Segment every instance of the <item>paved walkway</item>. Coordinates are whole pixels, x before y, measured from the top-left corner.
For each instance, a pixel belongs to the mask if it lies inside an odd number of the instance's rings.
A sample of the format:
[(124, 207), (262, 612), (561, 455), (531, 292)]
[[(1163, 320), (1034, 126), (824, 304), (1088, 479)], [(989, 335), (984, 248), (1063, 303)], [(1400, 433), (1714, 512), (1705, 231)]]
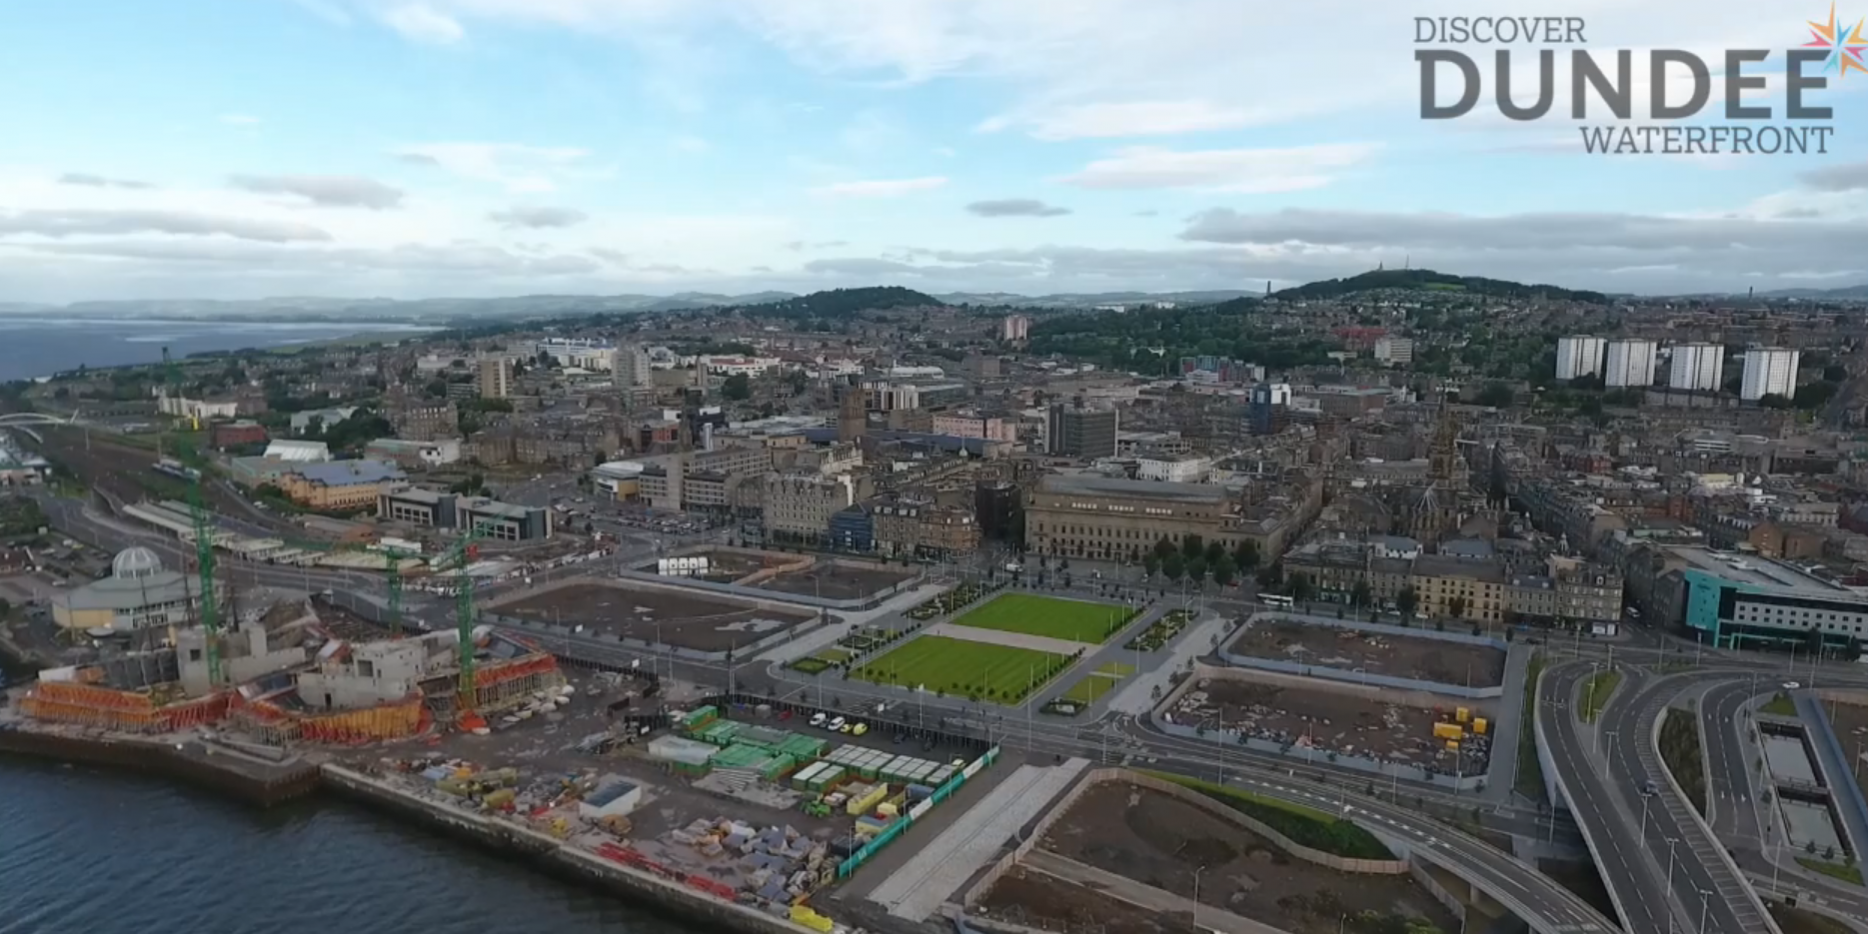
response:
[(1212, 907), (1201, 904), (1162, 889), (1147, 885), (1110, 872), (1039, 849), (1035, 847), (1023, 862), (1027, 868), (1073, 884), (1081, 885), (1132, 905), (1161, 914), (1178, 913), (1192, 915), (1198, 927), (1230, 934), (1286, 934), (1282, 930)]
[(921, 634), (932, 635), (1015, 648), (1039, 651), (1070, 656), (1081, 650), (1096, 648), (1091, 644), (1024, 633), (957, 625), (950, 622), (942, 622), (924, 629)]
[(1520, 734), (1523, 726), (1524, 680), (1528, 675), (1528, 666), (1534, 648), (1514, 642), (1508, 649), (1504, 682), (1505, 688), (1499, 699), (1494, 718), (1493, 750), (1483, 798), (1499, 802), (1509, 801), (1515, 792)]
[(1210, 617), (1196, 622), (1181, 634), (1165, 660), (1130, 678), (1127, 684), (1109, 700), (1108, 710), (1123, 714), (1146, 715), (1155, 703), (1153, 689), (1158, 685), (1164, 697), (1171, 686), (1171, 675), (1191, 659), (1211, 652), (1214, 638), (1224, 633), (1232, 623), (1231, 617), (1213, 612)]
[(915, 922), (927, 918), (1000, 851), (1001, 847), (1077, 778), (1090, 763), (1079, 757), (1053, 767), (1023, 766), (870, 893), (869, 900), (888, 907), (890, 915)]
[(757, 656), (756, 661), (771, 662), (787, 662), (835, 645), (836, 641), (849, 634), (854, 627), (869, 624), (880, 618), (905, 611), (930, 599), (947, 589), (947, 585), (926, 584), (897, 595), (871, 609), (854, 612), (832, 611), (843, 618), (844, 622), (821, 627), (799, 638), (778, 645)]

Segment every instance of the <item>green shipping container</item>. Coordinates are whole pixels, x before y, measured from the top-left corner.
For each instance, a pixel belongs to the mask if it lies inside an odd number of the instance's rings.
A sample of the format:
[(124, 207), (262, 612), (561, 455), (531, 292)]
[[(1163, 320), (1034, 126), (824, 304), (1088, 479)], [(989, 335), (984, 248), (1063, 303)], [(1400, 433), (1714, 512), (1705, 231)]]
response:
[(761, 770), (761, 777), (768, 781), (779, 781), (786, 775), (796, 768), (796, 760), (787, 755), (780, 755), (768, 761)]

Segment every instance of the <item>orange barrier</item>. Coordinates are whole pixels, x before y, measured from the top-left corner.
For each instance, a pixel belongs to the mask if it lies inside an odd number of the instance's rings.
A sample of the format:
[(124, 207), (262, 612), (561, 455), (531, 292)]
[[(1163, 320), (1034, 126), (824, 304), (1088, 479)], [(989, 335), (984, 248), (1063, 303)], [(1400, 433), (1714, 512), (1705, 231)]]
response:
[(21, 700), (21, 708), (28, 716), (38, 719), (123, 732), (157, 733), (183, 731), (220, 720), (229, 712), (229, 695), (222, 693), (182, 703), (158, 706), (148, 695), (66, 682), (42, 682)]
[(365, 709), (324, 713), (302, 713), (286, 710), (268, 701), (247, 702), (240, 712), (251, 720), (253, 726), (275, 742), (294, 740), (317, 743), (353, 745), (418, 735), (432, 726), (432, 718), (419, 692), (401, 701)]

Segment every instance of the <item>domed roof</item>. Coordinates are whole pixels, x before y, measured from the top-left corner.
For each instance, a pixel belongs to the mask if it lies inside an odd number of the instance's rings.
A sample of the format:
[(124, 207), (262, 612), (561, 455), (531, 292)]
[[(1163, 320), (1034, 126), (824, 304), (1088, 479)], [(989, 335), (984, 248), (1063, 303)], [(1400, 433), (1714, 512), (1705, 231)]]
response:
[(156, 554), (148, 548), (137, 546), (125, 549), (115, 556), (112, 563), (112, 575), (120, 579), (130, 579), (150, 577), (162, 569), (161, 561)]

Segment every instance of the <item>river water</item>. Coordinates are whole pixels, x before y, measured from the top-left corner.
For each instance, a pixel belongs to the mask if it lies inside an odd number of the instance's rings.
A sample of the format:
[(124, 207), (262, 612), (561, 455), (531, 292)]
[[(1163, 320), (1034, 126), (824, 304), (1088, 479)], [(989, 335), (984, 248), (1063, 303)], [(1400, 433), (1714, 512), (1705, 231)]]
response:
[(95, 368), (160, 362), (161, 347), (168, 346), (177, 358), (200, 352), (277, 348), (310, 342), (332, 340), (363, 333), (383, 335), (385, 340), (422, 334), (432, 329), (395, 322), (373, 323), (204, 321), (174, 321), (154, 319), (66, 319), (26, 316), (0, 316), (0, 382), (46, 376), (82, 365)]
[(317, 801), (263, 811), (153, 778), (0, 757), (0, 934), (477, 934), (699, 934), (704, 928), (682, 924), (547, 876), (455, 839), (440, 837), (347, 803)]

